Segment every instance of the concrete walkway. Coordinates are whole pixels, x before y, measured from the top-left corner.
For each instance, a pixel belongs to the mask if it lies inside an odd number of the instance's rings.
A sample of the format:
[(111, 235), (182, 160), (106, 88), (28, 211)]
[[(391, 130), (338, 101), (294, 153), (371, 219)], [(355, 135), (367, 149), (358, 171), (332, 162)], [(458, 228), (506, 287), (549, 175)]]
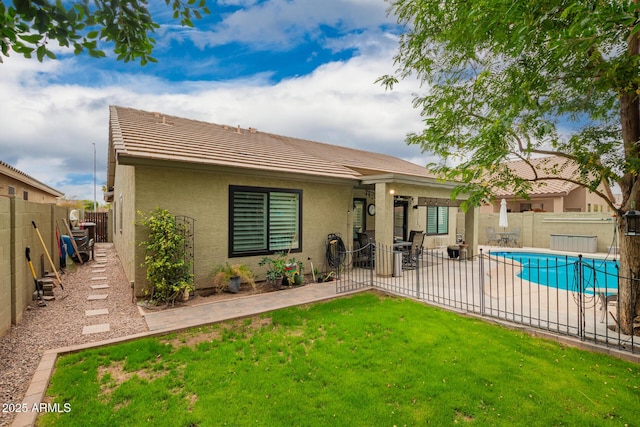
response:
[(337, 294), (335, 282), (315, 283), (296, 288), (272, 292), (202, 304), (195, 306), (188, 306), (144, 314), (150, 333), (155, 333), (179, 329), (267, 312), (282, 308), (336, 298), (346, 294)]

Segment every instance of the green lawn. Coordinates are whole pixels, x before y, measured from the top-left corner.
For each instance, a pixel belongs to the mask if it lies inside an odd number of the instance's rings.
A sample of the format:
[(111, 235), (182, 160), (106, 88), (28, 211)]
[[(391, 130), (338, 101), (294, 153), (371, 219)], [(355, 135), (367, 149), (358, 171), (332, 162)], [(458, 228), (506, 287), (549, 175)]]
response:
[(38, 425), (87, 426), (144, 425), (165, 426), (288, 426), (382, 426), (449, 425), (453, 424), (547, 426), (639, 425), (640, 366), (603, 355), (589, 353), (408, 300), (368, 293), (303, 307), (280, 310), (259, 317), (198, 328), (189, 331), (76, 353), (59, 358), (48, 393), (53, 402), (70, 404), (71, 413), (46, 414), (38, 417)]

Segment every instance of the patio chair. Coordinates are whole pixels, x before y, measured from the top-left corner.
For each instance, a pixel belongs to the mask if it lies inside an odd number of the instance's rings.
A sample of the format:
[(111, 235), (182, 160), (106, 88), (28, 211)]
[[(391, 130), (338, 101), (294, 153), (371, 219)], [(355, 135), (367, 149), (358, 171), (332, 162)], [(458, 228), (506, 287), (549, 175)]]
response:
[(496, 233), (494, 228), (492, 227), (487, 227), (486, 230), (487, 244), (490, 245), (493, 241), (497, 246), (500, 242), (500, 238)]
[(413, 237), (414, 239), (415, 234), (421, 234), (424, 232), (421, 230), (411, 230), (410, 232), (408, 241), (411, 242), (413, 242)]
[(374, 251), (375, 247), (372, 240), (371, 242), (368, 235), (364, 233), (357, 233), (357, 248), (354, 252), (354, 266), (365, 268), (374, 268)]
[(511, 233), (509, 237), (510, 241), (509, 243), (513, 245), (514, 246), (519, 246), (519, 242), (521, 233), (521, 231), (520, 227), (516, 227), (514, 228), (513, 228)]
[(415, 232), (411, 241), (411, 245), (408, 249), (403, 252), (403, 269), (415, 269), (417, 266), (417, 260), (421, 255), (423, 250), (423, 246), (425, 235), (423, 232)]

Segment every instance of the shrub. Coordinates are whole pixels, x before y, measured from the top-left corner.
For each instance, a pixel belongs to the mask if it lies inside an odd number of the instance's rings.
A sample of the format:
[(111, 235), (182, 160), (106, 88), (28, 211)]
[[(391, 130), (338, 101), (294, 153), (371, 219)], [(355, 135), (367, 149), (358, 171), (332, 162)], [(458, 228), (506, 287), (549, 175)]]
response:
[(226, 264), (216, 266), (213, 272), (213, 284), (216, 291), (221, 292), (227, 289), (232, 277), (239, 277), (242, 283), (249, 283), (255, 290), (255, 278), (254, 274), (248, 266), (244, 264), (231, 264), (227, 262)]
[(191, 268), (192, 261), (186, 261), (184, 229), (176, 223), (175, 217), (169, 211), (157, 208), (146, 216), (142, 212), (138, 212), (143, 218), (139, 223), (148, 229), (148, 239), (139, 244), (145, 248), (145, 257), (143, 267), (146, 267), (146, 276), (149, 288), (145, 290), (152, 301), (168, 304), (173, 303), (175, 299), (194, 289)]

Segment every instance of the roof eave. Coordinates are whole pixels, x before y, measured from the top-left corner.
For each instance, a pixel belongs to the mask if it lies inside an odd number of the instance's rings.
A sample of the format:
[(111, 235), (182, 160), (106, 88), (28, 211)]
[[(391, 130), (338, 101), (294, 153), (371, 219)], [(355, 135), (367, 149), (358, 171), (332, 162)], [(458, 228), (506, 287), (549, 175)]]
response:
[(411, 175), (406, 175), (394, 173), (384, 173), (386, 174), (372, 175), (361, 178), (360, 181), (362, 185), (371, 185), (379, 183), (393, 183), (413, 185), (434, 187), (436, 188), (453, 189), (460, 184), (449, 181), (444, 181), (440, 179), (428, 177), (422, 177)]
[(65, 194), (47, 185), (24, 173), (20, 171), (12, 166), (0, 161), (0, 165), (2, 166), (2, 173), (14, 179), (30, 186), (58, 198), (63, 196)]
[(344, 175), (338, 176), (327, 174), (321, 174), (285, 171), (280, 168), (254, 168), (247, 166), (243, 166), (201, 162), (172, 160), (131, 155), (122, 153), (118, 155), (118, 164), (122, 165), (141, 166), (160, 167), (199, 170), (230, 174), (241, 174), (245, 176), (249, 175), (263, 177), (286, 179), (298, 178), (308, 181), (338, 184), (346, 184), (355, 185), (359, 183), (359, 178), (355, 176)]

